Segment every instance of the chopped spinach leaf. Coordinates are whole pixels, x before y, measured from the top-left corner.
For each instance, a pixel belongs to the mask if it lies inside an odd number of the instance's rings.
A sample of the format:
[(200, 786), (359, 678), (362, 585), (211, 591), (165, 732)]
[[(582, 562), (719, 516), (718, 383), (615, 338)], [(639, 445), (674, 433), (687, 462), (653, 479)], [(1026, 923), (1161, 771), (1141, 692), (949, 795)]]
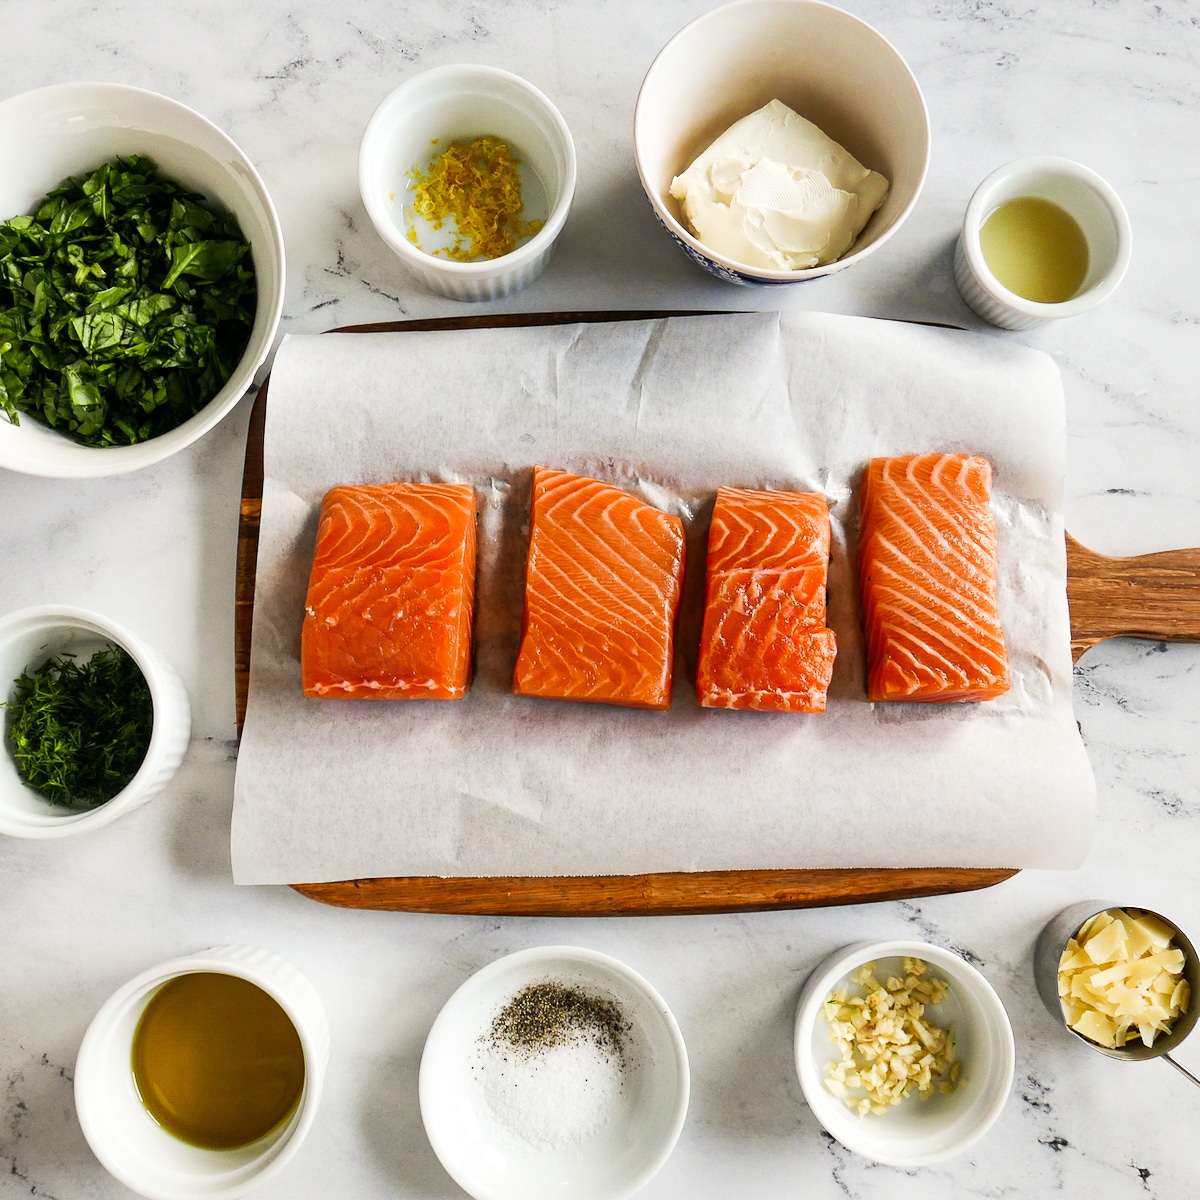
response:
[(169, 431), (198, 412), (221, 389), (242, 356), (253, 325), (257, 294), (250, 249), (233, 217), (206, 209), (202, 198), (161, 177), (150, 158), (135, 155), (103, 165), (82, 180), (71, 177), (47, 196), (34, 216), (17, 216), (0, 225), (0, 408), (15, 425), (21, 412), (33, 415), (88, 446), (130, 445)]

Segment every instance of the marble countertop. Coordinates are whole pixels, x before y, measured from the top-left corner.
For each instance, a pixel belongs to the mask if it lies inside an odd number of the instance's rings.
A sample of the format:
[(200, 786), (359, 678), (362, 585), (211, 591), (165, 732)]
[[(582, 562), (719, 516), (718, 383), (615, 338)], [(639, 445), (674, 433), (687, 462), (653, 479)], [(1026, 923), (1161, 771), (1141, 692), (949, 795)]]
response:
[[(1026, 872), (991, 890), (912, 902), (764, 914), (637, 919), (499, 919), (356, 912), (323, 907), (286, 888), (237, 888), (231, 882), (228, 839), (236, 749), (233, 698), (233, 583), (247, 401), (201, 442), (157, 467), (114, 479), (66, 482), (0, 473), (0, 612), (39, 602), (71, 602), (110, 614), (163, 651), (180, 671), (194, 704), (194, 740), (178, 777), (153, 804), (89, 836), (55, 842), (0, 841), (0, 1197), (113, 1200), (130, 1194), (93, 1159), (74, 1118), (73, 1060), (90, 1017), (115, 987), (154, 962), (222, 942), (247, 942), (275, 949), (303, 969), (328, 1005), (334, 1048), (322, 1110), (307, 1142), (262, 1200), (461, 1196), (432, 1153), (420, 1123), (415, 1082), (424, 1036), (443, 1001), (477, 967), (531, 944), (572, 943), (610, 952), (649, 977), (676, 1013), (692, 1056), (693, 1101), (679, 1146), (644, 1197), (861, 1197), (1183, 1197), (1197, 1193), (1187, 1131), (1200, 1116), (1200, 1093), (1164, 1063), (1118, 1064), (1084, 1050), (1052, 1025), (1031, 982), (1032, 945), (1045, 919), (1075, 899), (1098, 896), (1150, 906), (1200, 930), (1200, 647), (1125, 640), (1096, 647), (1076, 667), (1076, 711), (1099, 784), (1099, 828), (1090, 856), (1078, 872)], [(933, 127), (933, 160), (922, 200), (901, 232), (861, 266), (785, 291), (735, 290), (698, 272), (657, 228), (632, 166), (631, 123), (638, 85), (655, 53), (707, 0), (434, 0), (181, 5), (139, 0), (5, 0), (0, 55), (0, 98), (59, 81), (95, 79), (137, 84), (184, 100), (224, 128), (258, 165), (283, 219), (289, 276), (282, 331), (478, 311), (788, 307), (946, 322), (983, 330), (955, 293), (950, 262), (961, 214), (973, 187), (996, 165), (1026, 153), (1060, 154), (1089, 164), (1124, 198), (1135, 231), (1133, 266), (1118, 293), (1094, 314), (1008, 338), (1048, 351), (1064, 373), (1069, 421), (1067, 528), (1095, 550), (1122, 555), (1200, 544), (1200, 271), (1200, 9), (1194, 0), (1062, 0), (1037, 6), (994, 0), (845, 0), (906, 56), (926, 94)], [(397, 83), (426, 67), (460, 60), (495, 64), (527, 77), (558, 103), (577, 141), (580, 189), (556, 258), (540, 281), (503, 303), (462, 306), (415, 290), (372, 229), (357, 194), (356, 145), (374, 105)], [(857, 1158), (823, 1133), (802, 1100), (791, 1062), (791, 1022), (802, 979), (823, 955), (854, 939), (914, 935), (963, 952), (994, 984), (1012, 1016), (1018, 1059), (1011, 1100), (995, 1127), (966, 1154), (925, 1170), (902, 1172)], [(1200, 1070), (1199, 1044), (1182, 1047), (1180, 1061)]]

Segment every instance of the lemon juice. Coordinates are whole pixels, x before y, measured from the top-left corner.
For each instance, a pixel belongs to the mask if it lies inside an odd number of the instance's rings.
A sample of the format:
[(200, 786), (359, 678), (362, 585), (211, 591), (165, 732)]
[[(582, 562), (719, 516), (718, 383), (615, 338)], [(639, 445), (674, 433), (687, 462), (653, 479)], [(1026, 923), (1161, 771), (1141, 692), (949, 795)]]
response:
[(1082, 230), (1073, 217), (1058, 205), (1041, 197), (1025, 196), (1004, 201), (988, 216), (980, 231), (981, 250), (988, 266), (998, 281), (1010, 291), (1029, 300), (1042, 303), (1062, 303), (1076, 295), (1087, 273), (1089, 262), (1088, 244)]

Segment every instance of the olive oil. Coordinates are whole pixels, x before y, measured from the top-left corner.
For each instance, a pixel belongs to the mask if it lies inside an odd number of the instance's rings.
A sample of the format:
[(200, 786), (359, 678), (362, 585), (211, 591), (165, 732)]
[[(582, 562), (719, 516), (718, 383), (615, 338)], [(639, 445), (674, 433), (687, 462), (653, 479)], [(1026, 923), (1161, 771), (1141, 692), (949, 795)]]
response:
[(133, 1073), (141, 1100), (152, 1117), (168, 1132), (187, 1143), (206, 1149), (230, 1149), (250, 1144), (272, 1131), (294, 1110), (304, 1085), (304, 1053), (295, 1026), (279, 1004), (266, 992), (242, 978), (214, 972), (197, 972), (168, 981), (153, 997), (141, 1016), (133, 1039), (132, 1058)]
[(1072, 298), (1078, 291), (1087, 273), (1090, 258), (1086, 238), (1076, 220), (1060, 206), (1040, 197), (1026, 196), (1004, 201), (988, 216), (980, 231), (981, 250), (988, 266), (999, 282), (1010, 291), (1029, 300), (1042, 303), (1062, 303)]

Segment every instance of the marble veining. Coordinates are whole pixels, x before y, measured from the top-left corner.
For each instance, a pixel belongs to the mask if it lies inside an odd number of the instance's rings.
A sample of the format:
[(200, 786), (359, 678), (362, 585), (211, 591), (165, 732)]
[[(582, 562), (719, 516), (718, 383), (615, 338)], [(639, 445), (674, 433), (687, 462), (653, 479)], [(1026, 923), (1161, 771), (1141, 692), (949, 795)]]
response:
[[(154, 962), (220, 943), (253, 943), (281, 953), (309, 976), (329, 1010), (333, 1048), (325, 1098), (308, 1143), (262, 1200), (461, 1197), (433, 1155), (420, 1124), (415, 1085), (423, 1040), (441, 1004), (470, 972), (501, 954), (535, 944), (576, 943), (615, 954), (651, 979), (679, 1018), (694, 1069), (691, 1111), (676, 1153), (642, 1194), (649, 1200), (804, 1196), (819, 1200), (1183, 1199), (1198, 1194), (1190, 1133), (1200, 1116), (1200, 1092), (1163, 1063), (1120, 1064), (1090, 1053), (1056, 1028), (1033, 990), (1030, 956), (1041, 924), (1069, 902), (1094, 896), (1156, 907), (1200, 934), (1200, 646), (1117, 640), (1092, 649), (1076, 667), (1076, 713), (1100, 786), (1094, 849), (1079, 872), (1028, 872), (985, 892), (872, 906), (735, 916), (563, 921), (356, 913), (319, 906), (286, 889), (232, 887), (227, 840), (236, 749), (232, 687), (234, 550), (248, 401), (186, 453), (136, 475), (66, 484), (0, 472), (0, 613), (39, 601), (81, 603), (131, 626), (173, 661), (191, 695), (195, 734), (179, 775), (153, 803), (91, 836), (54, 843), (0, 841), (0, 1199), (115, 1200), (129, 1195), (93, 1158), (75, 1121), (70, 1076), (88, 1020), (115, 987)], [(945, 322), (1046, 350), (1062, 369), (1068, 412), (1067, 528), (1089, 547), (1115, 555), (1200, 545), (1200, 171), (1200, 7), (1147, 0), (841, 0), (893, 41), (915, 70), (931, 112), (934, 151), (925, 192), (907, 224), (882, 251), (848, 271), (782, 291), (737, 290), (699, 272), (659, 229), (633, 170), (630, 129), (639, 82), (659, 47), (712, 0), (410, 0), (405, 4), (212, 0), (203, 7), (141, 0), (3, 0), (0, 98), (65, 80), (107, 79), (159, 90), (195, 107), (232, 135), (263, 174), (285, 228), (289, 280), (281, 334), (382, 320), (474, 312), (638, 308), (795, 308)], [(495, 304), (461, 305), (416, 290), (371, 228), (357, 192), (357, 142), (376, 103), (411, 73), (455, 60), (493, 63), (529, 78), (559, 105), (577, 141), (580, 188), (554, 262), (529, 290)], [(918, 936), (959, 951), (992, 981), (1012, 1016), (1018, 1063), (1010, 1101), (993, 1130), (965, 1155), (917, 1172), (865, 1162), (822, 1132), (802, 1100), (791, 1062), (791, 1021), (802, 980), (819, 960), (845, 942), (891, 936)], [(1116, 295), (1090, 315), (1017, 335), (986, 329), (957, 297), (950, 269), (961, 212), (978, 181), (1010, 157), (1061, 153), (1099, 170), (1125, 199), (1134, 229), (1133, 265)], [(1200, 1070), (1199, 1042), (1178, 1052), (1184, 1064)]]

